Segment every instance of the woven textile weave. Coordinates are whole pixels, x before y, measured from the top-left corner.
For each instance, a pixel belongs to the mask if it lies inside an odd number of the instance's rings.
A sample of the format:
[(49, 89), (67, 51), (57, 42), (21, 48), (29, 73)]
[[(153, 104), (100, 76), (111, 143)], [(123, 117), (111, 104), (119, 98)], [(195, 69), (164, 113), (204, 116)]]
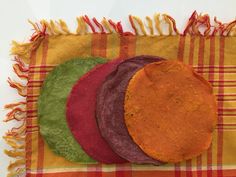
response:
[[(13, 67), (17, 75), (21, 78), (27, 80), (27, 85), (18, 83), (9, 79), (10, 86), (17, 89), (19, 94), (26, 99), (22, 102), (10, 104), (5, 107), (11, 110), (7, 116), (6, 121), (16, 119), (22, 122), (22, 126), (13, 129), (6, 133), (6, 142), (17, 150), (6, 150), (7, 155), (18, 158), (15, 162), (9, 165), (9, 176), (13, 176), (25, 172), (27, 177), (101, 177), (149, 177), (156, 176), (161, 177), (220, 176), (236, 176), (236, 36), (235, 21), (228, 23), (221, 23), (216, 20), (215, 25), (210, 24), (210, 19), (208, 15), (198, 15), (195, 11), (190, 18), (182, 35), (177, 31), (174, 19), (167, 15), (155, 15), (153, 19), (147, 17), (146, 21), (147, 27), (144, 26), (144, 22), (137, 17), (131, 15), (129, 18), (132, 29), (128, 32), (124, 32), (120, 22), (116, 23), (110, 20), (104, 19), (100, 24), (95, 18), (90, 19), (86, 16), (78, 18), (78, 27), (75, 33), (70, 32), (65, 22), (61, 21), (57, 23), (53, 21), (49, 22), (42, 20), (40, 24), (32, 23), (34, 27), (35, 31), (31, 38), (29, 43), (20, 44), (15, 42), (13, 43), (12, 54), (14, 54), (16, 59), (16, 63)], [(161, 166), (128, 164), (120, 165), (115, 165), (72, 163), (54, 154), (43, 140), (40, 134), (37, 119), (37, 99), (39, 95), (40, 89), (47, 74), (57, 65), (71, 58), (91, 56), (98, 56), (110, 59), (123, 58), (128, 58), (139, 55), (152, 55), (162, 57), (168, 59), (177, 59), (185, 63), (190, 65), (207, 80), (211, 83), (218, 101), (218, 120), (217, 127), (214, 133), (211, 147), (199, 157), (190, 160), (175, 164), (168, 164)], [(169, 28), (166, 34), (162, 27), (163, 22), (167, 24)]]

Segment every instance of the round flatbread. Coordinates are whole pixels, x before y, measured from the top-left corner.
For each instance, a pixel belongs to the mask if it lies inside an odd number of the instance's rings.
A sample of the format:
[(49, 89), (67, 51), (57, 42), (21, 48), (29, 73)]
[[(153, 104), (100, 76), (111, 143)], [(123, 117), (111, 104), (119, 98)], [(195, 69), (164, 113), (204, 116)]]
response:
[(212, 133), (216, 124), (217, 116), (217, 107), (215, 98), (212, 92), (212, 88), (209, 83), (196, 73), (194, 72), (192, 68), (177, 61), (163, 61), (159, 62), (153, 63), (147, 65), (136, 73), (130, 81), (126, 92), (124, 108), (125, 110), (125, 122), (128, 130), (135, 143), (147, 154), (155, 159), (167, 162), (179, 162), (183, 160), (190, 159), (200, 154), (209, 147), (212, 139)]
[(100, 162), (109, 164), (112, 163), (121, 163), (128, 162), (122, 158), (114, 152), (100, 134), (99, 129), (97, 125), (95, 112), (96, 108), (96, 100), (97, 90), (103, 82), (105, 80), (106, 76), (110, 74), (122, 60), (114, 60), (93, 69), (84, 76), (74, 85), (69, 97), (67, 101), (67, 121), (71, 131), (77, 141), (88, 155), (94, 159)]
[(111, 73), (106, 79), (99, 90), (97, 97), (97, 107), (96, 112), (98, 125), (100, 129), (101, 134), (107, 141), (110, 145), (114, 151), (122, 157), (133, 163), (150, 163), (158, 165), (160, 164), (160, 162), (151, 158), (144, 153), (132, 140), (128, 132), (124, 123), (124, 106), (125, 91), (131, 77), (141, 68), (147, 64), (154, 62), (161, 61), (161, 58), (148, 56), (139, 56), (127, 60), (121, 63), (114, 72)]
[[(40, 94), (38, 101), (38, 112), (39, 120), (40, 132), (44, 139), (52, 150), (52, 151), (61, 156), (65, 157), (67, 160), (79, 162), (94, 162), (94, 160), (87, 155), (76, 141), (72, 135), (67, 125), (66, 118), (66, 104), (67, 98), (73, 86), (79, 78), (90, 70), (97, 65), (107, 62), (106, 59), (90, 57), (91, 58), (81, 58), (70, 60), (64, 63), (59, 65), (51, 72), (49, 74), (45, 80), (42, 88)], [(91, 138), (89, 137), (83, 137), (86, 138)]]

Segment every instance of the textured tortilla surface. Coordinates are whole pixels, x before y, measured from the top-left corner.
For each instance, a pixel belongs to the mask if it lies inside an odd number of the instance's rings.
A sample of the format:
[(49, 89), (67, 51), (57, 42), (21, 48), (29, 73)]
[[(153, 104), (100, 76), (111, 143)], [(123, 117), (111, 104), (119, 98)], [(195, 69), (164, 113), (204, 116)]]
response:
[(179, 162), (183, 160), (190, 159), (198, 155), (199, 155), (209, 147), (212, 140), (212, 133), (216, 124), (217, 116), (217, 109), (215, 97), (212, 93), (212, 88), (206, 80), (196, 73), (190, 67), (179, 62), (168, 60), (149, 64), (137, 72), (129, 82), (125, 97), (125, 122), (129, 133), (136, 144), (147, 154), (153, 158), (165, 162)]

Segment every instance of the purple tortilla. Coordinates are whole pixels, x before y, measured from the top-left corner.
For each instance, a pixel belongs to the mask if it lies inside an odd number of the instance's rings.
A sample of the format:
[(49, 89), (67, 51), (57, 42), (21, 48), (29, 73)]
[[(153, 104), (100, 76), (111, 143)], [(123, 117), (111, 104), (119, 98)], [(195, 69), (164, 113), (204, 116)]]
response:
[(159, 61), (163, 58), (148, 56), (139, 56), (126, 60), (119, 64), (116, 70), (109, 75), (101, 86), (98, 92), (97, 97), (96, 113), (98, 126), (103, 137), (109, 144), (114, 151), (123, 158), (133, 163), (144, 164), (149, 163), (157, 165), (163, 164), (159, 161), (155, 160), (144, 153), (133, 141), (129, 134), (124, 121), (124, 104), (125, 92), (129, 82), (132, 77), (136, 72), (147, 64)]

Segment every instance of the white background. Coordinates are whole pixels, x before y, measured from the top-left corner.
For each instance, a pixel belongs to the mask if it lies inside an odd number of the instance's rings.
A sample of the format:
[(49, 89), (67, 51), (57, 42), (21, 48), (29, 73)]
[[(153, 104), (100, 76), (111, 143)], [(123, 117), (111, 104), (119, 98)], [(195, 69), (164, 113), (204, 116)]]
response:
[(227, 21), (235, 19), (236, 13), (235, 9), (236, 7), (236, 0), (199, 0), (195, 1), (187, 0), (165, 0), (161, 1), (155, 0), (36, 0), (0, 0), (0, 119), (0, 177), (5, 177), (7, 172), (6, 168), (10, 160), (7, 156), (3, 154), (3, 149), (8, 148), (8, 147), (1, 138), (4, 134), (12, 125), (16, 125), (16, 122), (8, 123), (2, 122), (6, 113), (3, 109), (4, 104), (20, 100), (20, 98), (14, 89), (8, 87), (6, 80), (9, 77), (16, 78), (12, 70), (12, 58), (9, 54), (11, 40), (16, 40), (22, 42), (27, 41), (32, 33), (31, 27), (26, 20), (30, 19), (36, 21), (42, 19), (64, 19), (74, 31), (76, 24), (75, 17), (86, 14), (91, 17), (95, 16), (100, 20), (103, 16), (108, 17), (116, 21), (121, 20), (126, 29), (130, 28), (127, 16), (130, 14), (137, 15), (144, 18), (147, 15), (152, 16), (155, 12), (167, 13), (176, 19), (177, 25), (179, 29), (183, 29), (186, 21), (193, 11), (196, 10), (203, 13), (209, 13), (212, 17), (217, 16), (219, 20), (227, 22)]

